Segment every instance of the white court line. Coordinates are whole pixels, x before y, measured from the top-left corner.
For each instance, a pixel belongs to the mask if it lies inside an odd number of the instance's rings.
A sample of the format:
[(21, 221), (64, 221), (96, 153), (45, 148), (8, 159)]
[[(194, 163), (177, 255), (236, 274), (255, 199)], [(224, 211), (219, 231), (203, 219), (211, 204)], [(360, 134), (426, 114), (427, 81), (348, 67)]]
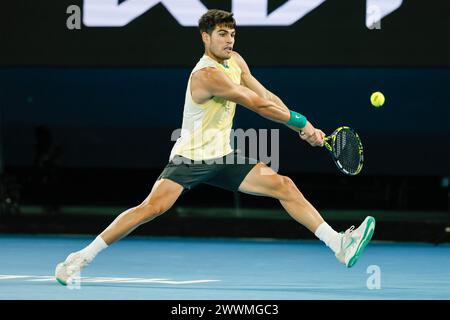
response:
[(23, 275), (0, 275), (0, 280), (14, 279), (23, 278), (31, 278), (35, 276)]
[(179, 281), (175, 281), (168, 279), (141, 279), (139, 280), (127, 281), (127, 283), (153, 283), (172, 284), (191, 284), (202, 283), (215, 282), (222, 281), (220, 280), (195, 280)]
[[(174, 285), (191, 284), (198, 284), (203, 283), (218, 282), (222, 280), (209, 279), (193, 280), (187, 280), (177, 281), (169, 279), (157, 278), (120, 278), (98, 277), (81, 277), (81, 282), (88, 283), (145, 283), (170, 284)], [(56, 281), (54, 276), (43, 276), (21, 275), (0, 275), (0, 281), (2, 280), (23, 279), (24, 281), (37, 282), (51, 282)]]
[(167, 280), (165, 281), (154, 281), (151, 283), (155, 283), (172, 284), (194, 284), (201, 283), (218, 282), (222, 280), (197, 280), (179, 281), (173, 281)]
[(139, 278), (111, 278), (93, 277), (81, 277), (81, 281), (86, 282), (94, 283), (111, 282), (131, 282), (135, 280), (139, 280)]

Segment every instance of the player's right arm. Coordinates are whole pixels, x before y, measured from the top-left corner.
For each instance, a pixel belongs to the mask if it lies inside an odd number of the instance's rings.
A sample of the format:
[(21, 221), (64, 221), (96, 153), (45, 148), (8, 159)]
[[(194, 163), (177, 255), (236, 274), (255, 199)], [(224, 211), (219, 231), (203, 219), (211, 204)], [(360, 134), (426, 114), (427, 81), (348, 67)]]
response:
[[(249, 67), (244, 59), (235, 51), (233, 51), (234, 57), (241, 69), (241, 84), (253, 91), (261, 97), (273, 102), (277, 105), (282, 107), (289, 111), (288, 107), (286, 106), (280, 98), (265, 88), (252, 74)], [(305, 140), (313, 146), (319, 145), (323, 145), (323, 140), (325, 135), (320, 129), (316, 129), (308, 120), (303, 128), (300, 128), (286, 124), (290, 128), (300, 134), (301, 139)]]
[(270, 120), (281, 123), (287, 123), (290, 118), (290, 112), (282, 107), (269, 100), (260, 97), (253, 91), (243, 86), (233, 83), (229, 77), (219, 70), (215, 68), (203, 68), (192, 75), (191, 84), (191, 93), (193, 100), (197, 103), (203, 103), (214, 97), (220, 97), (239, 104), (264, 117)]
[[(239, 104), (264, 117), (275, 122), (286, 124), (291, 121), (291, 111), (284, 106), (280, 105), (273, 101), (260, 96), (252, 90), (244, 86), (233, 83), (229, 77), (219, 70), (215, 68), (204, 68), (192, 74), (191, 83), (191, 95), (195, 103), (203, 104), (213, 97), (220, 97)], [(322, 146), (322, 140), (318, 139), (306, 139), (312, 146)], [(306, 129), (315, 130), (307, 120), (306, 125), (302, 130)]]

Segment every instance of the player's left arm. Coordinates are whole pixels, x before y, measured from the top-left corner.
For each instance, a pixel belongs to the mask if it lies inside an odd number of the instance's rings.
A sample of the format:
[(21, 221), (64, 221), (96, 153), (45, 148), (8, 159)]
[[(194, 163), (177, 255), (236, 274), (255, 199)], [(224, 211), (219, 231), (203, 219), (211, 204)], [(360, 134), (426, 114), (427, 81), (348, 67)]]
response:
[[(242, 85), (255, 92), (260, 97), (271, 101), (275, 103), (282, 108), (289, 110), (289, 109), (280, 98), (268, 90), (251, 74), (250, 69), (245, 61), (238, 53), (234, 51), (233, 56), (241, 69), (241, 85)], [(305, 137), (301, 135), (302, 129), (295, 127), (287, 125), (291, 129), (299, 133), (301, 138), (305, 140)], [(320, 129), (316, 129), (323, 140), (325, 135)], [(308, 120), (307, 125), (311, 125)]]
[[(252, 75), (248, 66), (244, 59), (236, 52), (234, 50), (233, 56), (241, 69), (241, 85), (242, 85), (253, 91), (262, 98), (275, 102), (273, 99), (274, 95), (269, 91)], [(284, 108), (288, 109), (286, 105), (278, 98), (278, 101), (282, 103), (280, 105)]]

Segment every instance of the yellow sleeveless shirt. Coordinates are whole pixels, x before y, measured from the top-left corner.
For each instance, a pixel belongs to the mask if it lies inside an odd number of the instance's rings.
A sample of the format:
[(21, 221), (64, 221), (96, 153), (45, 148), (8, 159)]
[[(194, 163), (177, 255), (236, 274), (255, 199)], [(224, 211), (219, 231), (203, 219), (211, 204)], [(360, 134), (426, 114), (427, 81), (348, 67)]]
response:
[(213, 67), (218, 69), (225, 73), (234, 83), (240, 84), (241, 80), (241, 70), (233, 57), (225, 61), (223, 65), (214, 60), (205, 54), (199, 61), (190, 74), (186, 92), (183, 114), (183, 119), (181, 131), (181, 135), (177, 140), (171, 151), (170, 160), (176, 155), (180, 155), (187, 158), (195, 160), (207, 160), (221, 157), (232, 152), (230, 137), (234, 115), (236, 107), (236, 103), (218, 97), (214, 97), (202, 104), (195, 103), (192, 98), (190, 88), (190, 81), (193, 73), (203, 68), (209, 67)]

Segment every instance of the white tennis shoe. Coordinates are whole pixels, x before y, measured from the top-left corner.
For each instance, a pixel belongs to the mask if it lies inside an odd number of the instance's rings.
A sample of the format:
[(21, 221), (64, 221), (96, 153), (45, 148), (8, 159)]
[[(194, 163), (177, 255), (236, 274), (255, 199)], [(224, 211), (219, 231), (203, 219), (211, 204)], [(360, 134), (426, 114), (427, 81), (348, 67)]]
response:
[(69, 284), (73, 281), (80, 278), (82, 268), (86, 267), (90, 262), (81, 251), (80, 251), (69, 254), (65, 261), (60, 263), (56, 266), (55, 273), (55, 277), (58, 282), (63, 285)]
[(362, 252), (367, 245), (371, 239), (374, 232), (375, 226), (375, 219), (369, 215), (356, 230), (353, 226), (348, 229), (343, 235), (341, 242), (341, 249), (336, 255), (337, 259), (344, 264), (349, 268), (353, 266), (358, 260)]

